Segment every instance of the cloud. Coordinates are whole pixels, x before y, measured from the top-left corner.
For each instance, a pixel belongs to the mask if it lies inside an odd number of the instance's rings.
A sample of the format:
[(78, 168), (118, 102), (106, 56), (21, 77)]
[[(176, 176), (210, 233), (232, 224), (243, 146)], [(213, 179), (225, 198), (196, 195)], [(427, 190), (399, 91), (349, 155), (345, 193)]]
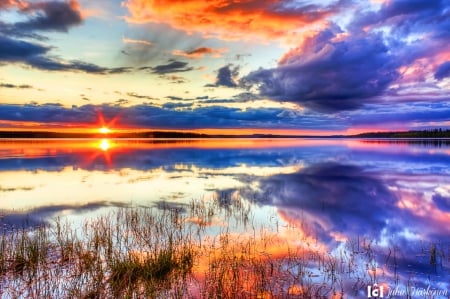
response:
[(26, 2), (23, 2), (19, 0), (0, 0), (0, 9), (8, 9), (14, 7), (22, 7), (26, 6)]
[(45, 54), (51, 49), (48, 47), (33, 43), (14, 39), (9, 38), (5, 36), (0, 35), (0, 61), (9, 61), (13, 62), (16, 61), (25, 60)]
[[(172, 129), (227, 128), (265, 128), (269, 127), (294, 129), (299, 128), (317, 129), (333, 122), (326, 129), (346, 129), (341, 122), (314, 114), (300, 114), (296, 111), (279, 108), (248, 108), (244, 110), (237, 108), (210, 105), (203, 107), (190, 108), (193, 100), (189, 100), (187, 105), (169, 104), (163, 107), (147, 104), (143, 104), (121, 107), (114, 105), (96, 105), (88, 104), (80, 106), (74, 106), (69, 108), (59, 105), (52, 104), (36, 105), (0, 105), (0, 120), (15, 121), (26, 121), (42, 123), (79, 124), (93, 124), (97, 122), (97, 111), (101, 111), (106, 119), (112, 119), (120, 115), (117, 126), (148, 128), (155, 127)], [(184, 99), (171, 98), (172, 101), (180, 101)], [(190, 109), (172, 109), (182, 107)], [(219, 104), (223, 104), (225, 100), (221, 100)]]
[(238, 86), (237, 82), (237, 78), (239, 74), (239, 67), (237, 66), (233, 67), (232, 65), (227, 65), (222, 67), (217, 70), (217, 75), (216, 82), (213, 84), (206, 84), (205, 87), (216, 87), (220, 86), (231, 87), (236, 87)]
[(153, 44), (152, 42), (145, 40), (138, 39), (134, 39), (123, 37), (122, 40), (123, 43), (127, 44), (131, 44), (145, 46), (152, 46)]
[[(368, 104), (384, 102), (388, 97), (391, 102), (402, 101), (407, 90), (414, 89), (419, 100), (424, 102), (428, 95), (426, 91), (431, 87), (438, 89), (437, 81), (448, 76), (448, 59), (450, 52), (447, 46), (450, 29), (449, 4), (445, 1), (413, 1), (393, 0), (384, 2), (378, 10), (367, 9), (362, 3), (353, 2), (353, 9), (362, 11), (351, 18), (348, 24), (339, 26), (331, 22), (316, 32), (308, 32), (309, 37), (301, 39), (297, 48), (290, 51), (280, 58), (277, 67), (269, 69), (259, 69), (251, 72), (241, 80), (240, 84), (248, 88), (252, 87), (258, 90), (261, 96), (284, 102), (294, 102), (313, 110), (328, 113), (336, 113), (340, 111), (359, 109)], [(428, 75), (434, 73), (434, 78)]]
[(189, 81), (185, 78), (181, 76), (173, 75), (160, 75), (159, 77), (167, 80), (171, 82), (172, 83), (176, 84), (180, 84), (188, 82)]
[(78, 1), (74, 0), (68, 1), (54, 1), (32, 2), (28, 3), (20, 10), (23, 14), (32, 16), (28, 20), (15, 23), (14, 26), (19, 30), (31, 30), (54, 31), (68, 32), (69, 28), (81, 24), (83, 20)]
[(83, 17), (80, 5), (78, 1), (72, 0), (70, 1), (44, 1), (38, 2), (16, 1), (3, 1), (0, 6), (0, 10), (13, 9), (25, 20), (11, 23), (0, 22), (0, 33), (10, 37), (25, 37), (40, 40), (47, 40), (47, 38), (36, 32), (46, 32), (51, 31), (68, 32), (71, 27), (81, 25), (83, 21)]
[(236, 103), (237, 101), (238, 100), (230, 99), (201, 99), (196, 103), (203, 104), (221, 104), (232, 103)]
[(396, 0), (385, 2), (378, 11), (372, 12), (364, 13), (355, 18), (350, 25), (350, 31), (361, 32), (361, 28), (365, 28), (365, 30), (373, 31), (383, 29), (387, 38), (391, 39), (391, 45), (390, 50), (397, 52), (399, 61), (405, 66), (413, 68), (418, 72), (422, 69), (422, 76), (413, 83), (418, 83), (430, 73), (435, 72), (438, 67), (447, 61), (450, 54), (447, 45), (450, 34), (450, 18), (449, 5), (448, 1), (441, 0), (425, 1), (412, 1)]
[(39, 44), (10, 38), (0, 35), (0, 62), (21, 63), (37, 69), (49, 71), (65, 71), (80, 72), (96, 74), (114, 74), (130, 72), (132, 69), (127, 67), (109, 68), (103, 67), (90, 63), (79, 61), (66, 61), (48, 57), (47, 55), (51, 48)]
[(261, 69), (250, 73), (241, 80), (242, 85), (257, 85), (261, 95), (276, 100), (294, 102), (318, 111), (333, 112), (343, 110), (352, 110), (360, 107), (369, 99), (382, 94), (399, 75), (396, 68), (400, 65), (395, 56), (391, 54), (388, 47), (380, 34), (368, 34), (364, 36), (354, 37), (343, 41), (334, 39), (342, 32), (336, 28), (331, 28), (307, 40), (302, 46), (292, 50), (283, 57), (276, 68), (270, 69)]
[(216, 83), (217, 86), (236, 87), (237, 87), (236, 79), (239, 74), (239, 67), (232, 67), (230, 64), (219, 69), (218, 71)]
[(439, 66), (434, 75), (434, 76), (437, 80), (441, 80), (445, 78), (450, 76), (450, 61), (446, 61)]
[(189, 51), (176, 50), (172, 51), (172, 55), (180, 56), (188, 58), (201, 58), (207, 55), (217, 58), (222, 57), (223, 53), (227, 52), (227, 49), (221, 48), (217, 49), (206, 47), (202, 47)]
[(0, 0), (0, 9), (7, 8), (11, 6), (12, 4), (11, 2), (13, 1), (9, 0)]
[(169, 102), (162, 105), (162, 108), (167, 109), (187, 108), (189, 108), (193, 106), (193, 103), (179, 103)]
[(141, 99), (154, 100), (158, 100), (158, 99), (151, 96), (138, 94), (134, 92), (128, 92), (126, 95), (130, 97)]
[(361, 14), (352, 21), (351, 25), (352, 30), (359, 30), (362, 28), (369, 28), (371, 29), (386, 26), (394, 34), (400, 37), (404, 37), (414, 33), (428, 33), (427, 39), (444, 38), (450, 35), (449, 30), (450, 21), (448, 18), (448, 2), (444, 0), (418, 1), (393, 0), (385, 2), (378, 11), (365, 13)]
[(188, 63), (174, 60), (169, 60), (169, 63), (152, 67), (151, 66), (152, 73), (159, 74), (165, 74), (172, 73), (185, 72), (193, 70), (193, 67), (188, 67)]
[(116, 100), (114, 103), (115, 106), (120, 106), (129, 104), (129, 100), (121, 98), (121, 99)]
[(95, 74), (116, 74), (129, 72), (133, 69), (126, 67), (118, 67), (114, 68), (102, 67), (95, 64), (76, 60), (67, 61), (49, 54), (53, 47), (47, 46), (40, 43), (18, 39), (18, 37), (43, 41), (47, 41), (47, 38), (32, 32), (37, 31), (43, 32), (51, 31), (68, 32), (71, 27), (79, 25), (83, 22), (83, 18), (79, 2), (75, 0), (68, 1), (42, 1), (38, 2), (16, 1), (1, 1), (0, 10), (9, 9), (15, 9), (18, 14), (26, 20), (13, 23), (6, 23), (0, 22), (0, 62), (19, 63), (38, 69), (48, 71), (58, 71), (81, 72)]
[(293, 1), (250, 0), (246, 1), (223, 1), (219, 0), (207, 1), (194, 0), (186, 1), (175, 1), (129, 0), (124, 2), (124, 6), (129, 10), (130, 14), (125, 20), (132, 23), (160, 23), (167, 24), (176, 29), (191, 33), (199, 33), (206, 37), (214, 37), (235, 40), (241, 39), (265, 41), (269, 38), (284, 39), (297, 36), (299, 29), (309, 25), (324, 22), (325, 18), (335, 14), (338, 10), (340, 1), (329, 6), (324, 6)]
[(347, 119), (350, 126), (366, 126), (371, 127), (375, 125), (379, 125), (383, 126), (387, 129), (398, 126), (411, 125), (410, 129), (424, 129), (439, 126), (449, 120), (450, 110), (450, 104), (449, 106), (450, 97), (439, 98), (439, 101), (433, 102), (431, 99), (427, 101), (422, 100), (420, 103), (418, 100), (407, 101), (403, 103), (391, 104), (368, 104), (365, 110), (361, 111), (350, 111), (345, 113), (341, 113), (340, 117)]
[(18, 89), (33, 89), (34, 87), (28, 84), (24, 84), (18, 85), (10, 83), (0, 83), (0, 88)]
[[(169, 104), (161, 106), (166, 102), (150, 96), (133, 93), (128, 93), (121, 96), (131, 101), (124, 107), (118, 107), (113, 104), (96, 105), (88, 104), (69, 108), (59, 105), (46, 104), (40, 105), (35, 104), (21, 105), (0, 105), (0, 120), (21, 122), (26, 121), (40, 123), (44, 126), (54, 123), (62, 124), (94, 124), (98, 121), (96, 111), (102, 110), (106, 118), (111, 119), (120, 114), (118, 126), (128, 126), (144, 128), (151, 127), (174, 129), (227, 128), (258, 128), (301, 129), (336, 131), (342, 131), (352, 128), (363, 128), (367, 131), (386, 129), (399, 126), (403, 129), (423, 129), (439, 126), (446, 128), (450, 111), (450, 107), (445, 99), (435, 102), (425, 101), (418, 103), (368, 104), (365, 110), (343, 111), (332, 114), (325, 114), (312, 111), (300, 111), (296, 109), (281, 108), (248, 107), (244, 109), (223, 106), (229, 104), (248, 100), (239, 98), (212, 98), (186, 99), (178, 97), (166, 97), (173, 102), (187, 101), (187, 105)], [(148, 102), (135, 105), (135, 99)]]
[(122, 67), (112, 68), (102, 67), (95, 64), (75, 60), (73, 61), (60, 61), (53, 59), (45, 57), (40, 56), (38, 57), (34, 57), (26, 62), (30, 65), (35, 68), (48, 71), (62, 71), (81, 72), (95, 74), (118, 74), (130, 72), (133, 68), (126, 67)]

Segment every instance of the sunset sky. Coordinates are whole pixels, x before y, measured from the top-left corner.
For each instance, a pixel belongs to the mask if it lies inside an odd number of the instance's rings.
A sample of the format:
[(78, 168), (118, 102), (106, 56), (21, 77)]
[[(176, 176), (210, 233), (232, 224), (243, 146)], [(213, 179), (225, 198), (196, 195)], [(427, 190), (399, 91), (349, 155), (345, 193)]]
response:
[(312, 1), (244, 0), (227, 1), (109, 0), (74, 0), (68, 1), (0, 0), (0, 129), (60, 129), (98, 126), (100, 115), (115, 128), (172, 129), (178, 130), (223, 129), (229, 133), (243, 128), (247, 132), (269, 132), (311, 134), (357, 133), (364, 131), (450, 128), (450, 2), (446, 0), (340, 0)]

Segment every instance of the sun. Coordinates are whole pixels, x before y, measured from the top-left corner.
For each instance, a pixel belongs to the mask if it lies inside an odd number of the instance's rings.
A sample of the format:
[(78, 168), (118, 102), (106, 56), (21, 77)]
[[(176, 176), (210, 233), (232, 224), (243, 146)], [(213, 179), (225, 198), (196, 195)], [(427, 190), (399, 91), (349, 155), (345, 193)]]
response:
[(102, 126), (104, 127), (99, 128), (99, 132), (103, 134), (107, 134), (111, 132), (111, 131), (108, 127)]
[(109, 148), (110, 150), (111, 145), (109, 141), (110, 140), (104, 139), (102, 139), (99, 145), (100, 149), (106, 152), (106, 150), (107, 152)]

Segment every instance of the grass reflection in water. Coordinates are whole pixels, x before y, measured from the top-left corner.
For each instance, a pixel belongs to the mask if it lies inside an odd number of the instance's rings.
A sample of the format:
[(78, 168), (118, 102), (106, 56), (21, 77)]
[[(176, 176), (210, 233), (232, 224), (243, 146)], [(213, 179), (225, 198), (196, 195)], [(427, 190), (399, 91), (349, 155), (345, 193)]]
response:
[[(245, 199), (229, 197), (208, 201), (193, 201), (188, 205), (161, 205), (153, 208), (121, 208), (110, 214), (86, 221), (81, 227), (58, 220), (51, 226), (44, 226), (34, 229), (4, 228), (0, 238), (0, 298), (7, 298), (227, 298), (341, 298), (350, 293), (355, 296), (364, 292), (367, 285), (378, 281), (379, 271), (370, 242), (363, 240), (348, 241), (339, 254), (332, 253), (296, 227), (259, 227), (254, 223), (250, 204)], [(290, 234), (299, 237), (293, 242), (279, 238), (280, 229), (288, 230)], [(244, 226), (246, 233), (237, 233), (229, 230), (231, 218), (237, 226)], [(436, 262), (436, 246), (429, 257)]]

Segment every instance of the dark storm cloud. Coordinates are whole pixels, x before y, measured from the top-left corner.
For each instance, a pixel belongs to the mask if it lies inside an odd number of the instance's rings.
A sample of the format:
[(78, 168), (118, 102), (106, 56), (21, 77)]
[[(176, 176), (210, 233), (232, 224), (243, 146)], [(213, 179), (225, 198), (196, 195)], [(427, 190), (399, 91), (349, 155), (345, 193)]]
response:
[(439, 66), (434, 75), (435, 78), (439, 80), (441, 80), (445, 78), (450, 76), (450, 61), (446, 61)]
[(329, 111), (334, 112), (342, 110), (349, 110), (361, 107), (368, 98), (372, 98), (383, 93), (386, 89), (399, 75), (396, 69), (400, 64), (390, 52), (388, 47), (380, 34), (372, 34), (341, 41), (333, 40), (340, 31), (336, 29), (329, 29), (308, 40), (303, 48), (294, 49), (282, 59), (277, 68), (271, 69), (263, 69), (252, 72), (241, 80), (242, 85), (257, 85), (261, 95), (277, 100), (295, 102), (318, 111)]
[(193, 70), (193, 67), (189, 67), (187, 62), (178, 61), (174, 60), (170, 60), (169, 63), (152, 67), (151, 66), (152, 73), (159, 74), (165, 74), (172, 73), (185, 72)]

